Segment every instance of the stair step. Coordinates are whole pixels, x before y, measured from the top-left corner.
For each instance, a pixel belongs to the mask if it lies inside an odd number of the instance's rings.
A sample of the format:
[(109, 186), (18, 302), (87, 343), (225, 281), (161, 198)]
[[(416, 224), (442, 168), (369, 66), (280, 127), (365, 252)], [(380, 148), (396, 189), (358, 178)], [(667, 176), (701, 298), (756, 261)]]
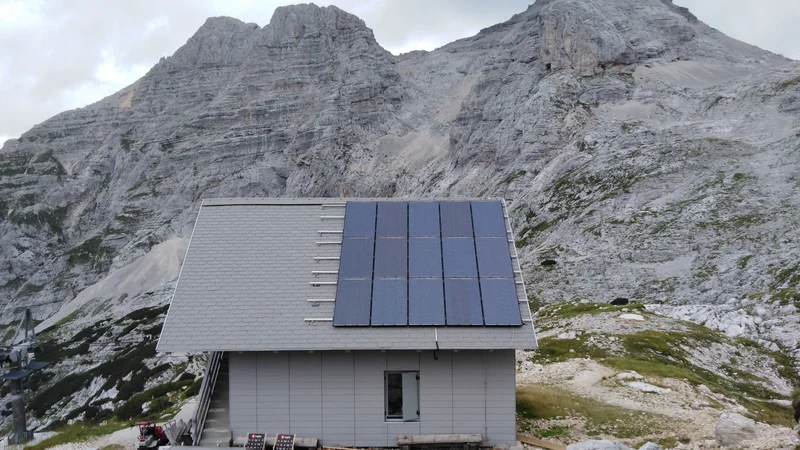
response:
[[(211, 423), (216, 424), (222, 422), (229, 422), (227, 413), (226, 415), (222, 416), (206, 416), (206, 424)], [(210, 428), (214, 428), (213, 426)]]

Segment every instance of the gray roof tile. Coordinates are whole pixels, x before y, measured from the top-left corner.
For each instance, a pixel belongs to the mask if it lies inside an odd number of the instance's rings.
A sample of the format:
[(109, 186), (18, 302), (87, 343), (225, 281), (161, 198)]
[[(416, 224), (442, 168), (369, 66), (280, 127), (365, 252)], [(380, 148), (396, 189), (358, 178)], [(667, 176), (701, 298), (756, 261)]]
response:
[[(331, 205), (343, 205), (348, 199), (222, 199), (204, 200), (158, 345), (158, 350), (167, 352), (380, 349), (435, 349), (437, 345), (441, 349), (484, 349), (535, 348), (537, 344), (527, 303), (520, 303), (520, 310), (525, 324), (521, 327), (435, 327), (355, 327), (333, 327), (331, 322), (306, 322), (307, 318), (331, 319), (334, 307), (333, 303), (320, 303), (317, 307), (306, 300), (313, 298), (335, 298), (336, 286), (311, 286), (310, 281), (336, 281), (336, 275), (312, 275), (311, 270), (338, 270), (338, 260), (314, 261), (315, 256), (339, 256), (339, 245), (316, 245), (321, 241), (337, 241), (341, 236), (317, 233), (321, 230), (342, 230), (342, 219), (322, 219), (322, 216), (342, 216), (345, 210)], [(518, 284), (518, 296), (524, 300), (524, 287)]]

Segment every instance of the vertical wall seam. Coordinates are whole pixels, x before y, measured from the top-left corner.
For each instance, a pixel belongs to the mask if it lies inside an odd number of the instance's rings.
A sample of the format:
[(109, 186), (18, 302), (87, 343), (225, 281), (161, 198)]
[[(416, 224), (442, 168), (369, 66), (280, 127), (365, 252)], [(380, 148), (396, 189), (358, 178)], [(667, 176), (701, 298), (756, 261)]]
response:
[(288, 394), (288, 426), (290, 433), (293, 432), (292, 426), (291, 413), (292, 398), (291, 391), (291, 356), (292, 352), (287, 352), (287, 363), (286, 368), (287, 366)]
[(259, 383), (259, 371), (258, 373), (259, 358), (258, 357), (259, 353), (256, 352), (254, 355), (255, 365), (255, 396), (255, 410), (256, 414), (255, 415), (256, 429), (260, 429), (259, 426), (259, 414), (260, 416), (259, 407), (259, 397), (258, 393)]
[(455, 379), (454, 362), (456, 353), (450, 350), (451, 358), (451, 381), (450, 385), (451, 393), (451, 406), (450, 410), (451, 420), (451, 434), (455, 432), (455, 405), (454, 401)]
[(488, 371), (488, 358), (489, 352), (486, 350), (483, 351), (484, 375), (484, 423), (485, 437), (488, 443), (489, 436), (488, 435)]
[(355, 360), (356, 356), (356, 351), (352, 352), (353, 358), (353, 408), (353, 446), (355, 447), (359, 446), (356, 440), (356, 422), (357, 418), (356, 409), (356, 364)]

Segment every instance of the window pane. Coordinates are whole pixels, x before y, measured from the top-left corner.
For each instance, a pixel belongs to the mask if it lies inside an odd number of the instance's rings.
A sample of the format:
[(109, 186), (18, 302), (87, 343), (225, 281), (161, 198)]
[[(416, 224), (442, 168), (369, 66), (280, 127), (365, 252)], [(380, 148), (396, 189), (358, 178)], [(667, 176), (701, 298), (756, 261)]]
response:
[(402, 382), (402, 373), (398, 372), (387, 373), (387, 419), (402, 419), (403, 415), (402, 407), (403, 405)]

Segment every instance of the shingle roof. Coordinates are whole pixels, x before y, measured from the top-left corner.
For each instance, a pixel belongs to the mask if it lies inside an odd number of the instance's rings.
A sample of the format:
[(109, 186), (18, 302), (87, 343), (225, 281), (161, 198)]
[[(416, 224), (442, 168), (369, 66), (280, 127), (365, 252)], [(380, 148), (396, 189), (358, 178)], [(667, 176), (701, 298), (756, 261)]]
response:
[[(520, 302), (520, 311), (525, 323), (520, 327), (333, 327), (330, 321), (310, 321), (306, 319), (331, 319), (335, 305), (331, 302), (312, 303), (308, 299), (334, 299), (336, 285), (312, 286), (313, 281), (336, 281), (336, 274), (313, 275), (312, 271), (338, 271), (338, 260), (318, 260), (314, 257), (339, 257), (340, 246), (318, 243), (340, 240), (340, 235), (319, 234), (322, 230), (342, 231), (345, 199), (282, 199), (206, 199), (201, 207), (157, 349), (166, 352), (388, 349), (407, 349), (422, 350), (439, 349), (531, 349), (537, 346), (527, 302)], [(521, 274), (515, 273), (519, 299), (526, 299)]]

